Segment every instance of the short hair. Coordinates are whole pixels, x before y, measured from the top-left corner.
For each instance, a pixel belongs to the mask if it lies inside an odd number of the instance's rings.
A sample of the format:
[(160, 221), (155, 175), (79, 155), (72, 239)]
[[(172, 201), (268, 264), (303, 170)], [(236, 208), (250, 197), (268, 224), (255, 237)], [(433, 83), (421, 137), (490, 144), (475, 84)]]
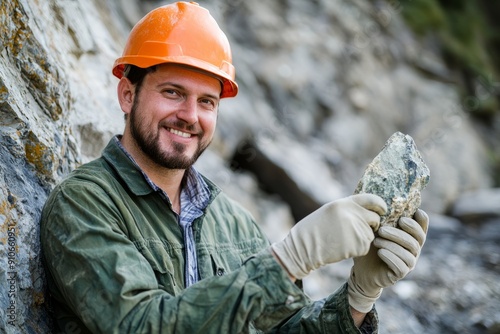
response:
[(135, 93), (138, 94), (142, 86), (142, 84), (146, 75), (150, 73), (155, 72), (157, 68), (157, 66), (153, 66), (145, 68), (141, 68), (137, 66), (128, 64), (125, 67), (123, 76), (130, 80), (130, 81), (135, 87)]
[[(128, 64), (125, 67), (123, 74), (123, 77), (126, 77), (135, 87), (135, 99), (139, 93), (142, 86), (143, 81), (147, 74), (151, 73), (156, 71), (157, 65), (146, 68), (141, 68), (137, 66)], [(129, 114), (125, 114), (123, 119), (127, 120)]]

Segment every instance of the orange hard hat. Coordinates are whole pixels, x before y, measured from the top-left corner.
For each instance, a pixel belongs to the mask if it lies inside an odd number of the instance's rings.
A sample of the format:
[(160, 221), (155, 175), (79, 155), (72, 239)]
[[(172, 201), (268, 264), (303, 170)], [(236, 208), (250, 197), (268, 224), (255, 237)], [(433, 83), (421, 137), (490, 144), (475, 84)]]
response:
[(232, 55), (228, 39), (208, 10), (193, 2), (176, 2), (176, 3), (160, 7), (151, 11), (134, 26), (129, 36), (125, 47), (122, 56), (115, 61), (112, 72), (118, 78), (123, 77), (125, 66), (129, 64), (144, 68), (164, 63), (174, 63), (189, 66), (216, 76), (223, 83), (221, 98), (237, 96), (238, 88), (235, 79), (235, 70), (232, 64)]

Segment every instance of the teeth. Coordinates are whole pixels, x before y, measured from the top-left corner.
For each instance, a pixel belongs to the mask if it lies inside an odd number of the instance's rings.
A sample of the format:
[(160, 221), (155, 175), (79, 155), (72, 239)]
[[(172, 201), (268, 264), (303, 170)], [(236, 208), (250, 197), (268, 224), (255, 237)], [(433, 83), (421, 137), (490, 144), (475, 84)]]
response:
[(191, 134), (187, 133), (177, 130), (173, 129), (169, 129), (170, 132), (176, 135), (186, 138), (190, 138), (191, 136)]

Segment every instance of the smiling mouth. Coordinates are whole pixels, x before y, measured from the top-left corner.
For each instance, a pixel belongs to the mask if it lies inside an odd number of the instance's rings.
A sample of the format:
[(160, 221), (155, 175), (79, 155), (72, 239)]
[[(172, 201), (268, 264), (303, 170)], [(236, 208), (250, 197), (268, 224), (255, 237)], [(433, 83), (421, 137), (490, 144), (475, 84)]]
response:
[(184, 138), (188, 138), (192, 137), (192, 134), (180, 131), (175, 129), (169, 128), (168, 127), (168, 131), (171, 133)]

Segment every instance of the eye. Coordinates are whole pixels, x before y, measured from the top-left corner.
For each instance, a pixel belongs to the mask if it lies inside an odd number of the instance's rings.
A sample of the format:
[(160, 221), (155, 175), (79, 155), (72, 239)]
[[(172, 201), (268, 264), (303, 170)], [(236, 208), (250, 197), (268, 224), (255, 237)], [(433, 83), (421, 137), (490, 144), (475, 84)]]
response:
[(161, 91), (162, 93), (163, 94), (167, 96), (174, 97), (180, 96), (179, 95), (178, 91), (174, 90), (176, 89), (172, 89), (168, 88), (170, 89), (165, 89)]
[(217, 101), (212, 100), (214, 99), (206, 98), (202, 98), (201, 100), (200, 98), (200, 103), (207, 109), (208, 109), (212, 110), (216, 108), (217, 104)]

